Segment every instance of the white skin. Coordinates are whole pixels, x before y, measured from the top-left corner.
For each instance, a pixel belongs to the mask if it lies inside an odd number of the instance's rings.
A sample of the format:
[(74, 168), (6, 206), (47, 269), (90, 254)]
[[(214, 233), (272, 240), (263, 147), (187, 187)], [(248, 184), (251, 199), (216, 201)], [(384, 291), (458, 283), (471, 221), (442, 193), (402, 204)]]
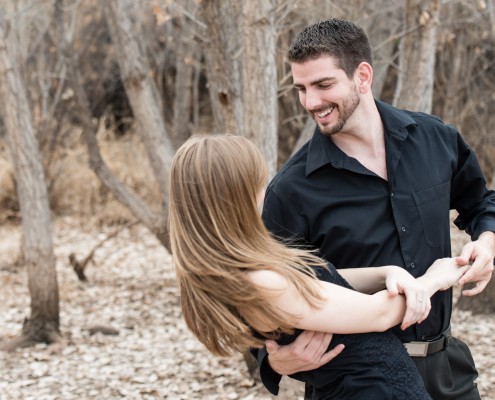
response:
[[(352, 78), (347, 77), (344, 71), (337, 67), (335, 60), (332, 56), (322, 55), (320, 57), (301, 63), (292, 63), (291, 67), (294, 83), (294, 87), (298, 89), (300, 102), (315, 120), (323, 134), (328, 135), (337, 146), (349, 156), (357, 159), (361, 164), (381, 177), (387, 180), (384, 128), (371, 91), (373, 70), (370, 64), (363, 62), (357, 68)], [(335, 357), (344, 349), (341, 345), (326, 353), (332, 334), (309, 330), (302, 333), (295, 342), (286, 346), (279, 346), (275, 341), (267, 341), (268, 360), (271, 366), (278, 374), (285, 375), (318, 368)], [(460, 255), (461, 263), (468, 260), (473, 263), (459, 281), (460, 286), (470, 282), (475, 283), (475, 288), (462, 291), (463, 295), (471, 296), (480, 293), (491, 279), (495, 254), (495, 232), (483, 232), (477, 240), (464, 245)], [(403, 276), (399, 280), (389, 279), (385, 283), (390, 295), (405, 294), (407, 298), (407, 310), (403, 320), (408, 324), (418, 312), (416, 297), (421, 298), (418, 288)], [(358, 285), (350, 278), (346, 277), (352, 285)]]
[[(294, 327), (305, 330), (343, 334), (374, 332), (383, 332), (403, 321), (406, 305), (405, 296), (390, 296), (387, 290), (382, 290), (373, 294), (366, 294), (331, 283), (316, 280), (317, 289), (324, 302), (317, 308), (311, 307), (299, 294), (296, 287), (277, 272), (266, 270), (257, 270), (249, 273), (249, 278), (259, 289), (262, 296), (268, 301), (286, 314)], [(414, 323), (423, 321), (428, 314), (430, 308), (428, 300), (437, 291), (446, 290), (456, 283), (470, 266), (458, 266), (466, 261), (454, 258), (444, 258), (434, 262), (425, 275), (415, 280), (426, 289), (417, 292), (416, 302), (420, 304), (416, 313), (407, 324), (401, 324), (404, 329)], [(402, 268), (395, 266), (383, 266), (385, 267), (355, 269), (357, 273), (344, 274), (346, 278), (351, 278), (349, 283), (358, 287), (372, 288), (384, 278), (392, 276), (394, 280), (403, 275)], [(255, 326), (257, 330), (266, 331), (272, 331), (279, 328), (272, 322), (252, 314), (259, 321), (264, 321)]]

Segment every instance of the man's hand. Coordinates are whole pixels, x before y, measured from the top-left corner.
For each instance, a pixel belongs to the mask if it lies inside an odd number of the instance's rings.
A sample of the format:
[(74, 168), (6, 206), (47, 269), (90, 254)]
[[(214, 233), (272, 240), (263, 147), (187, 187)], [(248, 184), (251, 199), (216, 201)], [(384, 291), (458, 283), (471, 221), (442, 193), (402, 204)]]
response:
[(466, 244), (463, 248), (460, 256), (473, 262), (469, 269), (459, 281), (459, 285), (463, 285), (469, 282), (474, 282), (477, 284), (474, 288), (462, 291), (462, 295), (467, 296), (473, 296), (482, 292), (490, 280), (494, 269), (493, 262), (495, 254), (495, 233), (491, 232), (483, 232), (477, 240)]
[(285, 346), (278, 345), (274, 340), (266, 340), (266, 347), (268, 354), (268, 361), (272, 369), (280, 375), (289, 375), (298, 372), (316, 369), (332, 360), (344, 350), (344, 344), (339, 344), (333, 349), (327, 352), (328, 347), (333, 336), (332, 334), (312, 331), (303, 331), (296, 339), (293, 343)]

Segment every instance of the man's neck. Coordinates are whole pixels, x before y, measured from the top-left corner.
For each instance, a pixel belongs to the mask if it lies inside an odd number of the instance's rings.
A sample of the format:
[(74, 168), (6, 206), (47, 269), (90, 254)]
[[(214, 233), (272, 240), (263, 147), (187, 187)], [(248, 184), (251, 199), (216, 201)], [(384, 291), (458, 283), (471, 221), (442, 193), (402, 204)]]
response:
[(331, 136), (331, 140), (345, 153), (350, 157), (357, 159), (361, 164), (384, 179), (387, 179), (386, 164), (386, 156), (384, 136), (384, 127), (378, 111), (373, 100), (373, 103), (363, 104), (353, 119), (344, 130)]
[(382, 121), (374, 100), (369, 98), (363, 98), (360, 105), (355, 112), (342, 131), (331, 136), (331, 140), (343, 151), (350, 156), (355, 156), (352, 154), (365, 154), (368, 156), (378, 157), (384, 153), (384, 129)]

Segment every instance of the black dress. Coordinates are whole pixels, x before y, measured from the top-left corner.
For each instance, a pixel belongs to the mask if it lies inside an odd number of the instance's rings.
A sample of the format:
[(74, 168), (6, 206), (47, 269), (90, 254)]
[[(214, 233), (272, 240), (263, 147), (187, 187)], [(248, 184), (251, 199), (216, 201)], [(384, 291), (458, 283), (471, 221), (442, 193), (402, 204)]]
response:
[[(292, 378), (309, 383), (314, 387), (313, 399), (366, 400), (426, 400), (431, 398), (427, 392), (414, 364), (400, 340), (391, 331), (380, 333), (374, 333), (334, 335), (330, 345), (330, 349), (341, 343), (345, 345), (343, 352), (324, 366), (312, 371), (301, 372), (291, 375)], [(348, 282), (338, 273), (333, 266), (329, 265), (329, 270), (318, 268), (319, 279), (352, 289)], [(298, 330), (292, 335), (284, 335), (278, 342), (282, 344), (292, 343), (302, 331)]]

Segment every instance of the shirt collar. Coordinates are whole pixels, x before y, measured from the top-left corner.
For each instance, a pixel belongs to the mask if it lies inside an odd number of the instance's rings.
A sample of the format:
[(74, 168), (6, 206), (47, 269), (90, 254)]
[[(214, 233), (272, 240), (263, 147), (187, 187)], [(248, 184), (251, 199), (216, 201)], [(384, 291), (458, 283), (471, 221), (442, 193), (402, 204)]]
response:
[[(306, 166), (306, 177), (319, 168), (329, 163), (338, 168), (342, 168), (347, 159), (347, 155), (335, 145), (332, 140), (321, 134), (317, 125), (312, 138), (309, 144), (307, 161)], [(388, 104), (378, 100), (374, 100), (381, 117), (386, 135), (394, 135), (400, 140), (405, 140), (408, 135), (407, 127), (417, 124), (407, 111), (398, 109)]]

